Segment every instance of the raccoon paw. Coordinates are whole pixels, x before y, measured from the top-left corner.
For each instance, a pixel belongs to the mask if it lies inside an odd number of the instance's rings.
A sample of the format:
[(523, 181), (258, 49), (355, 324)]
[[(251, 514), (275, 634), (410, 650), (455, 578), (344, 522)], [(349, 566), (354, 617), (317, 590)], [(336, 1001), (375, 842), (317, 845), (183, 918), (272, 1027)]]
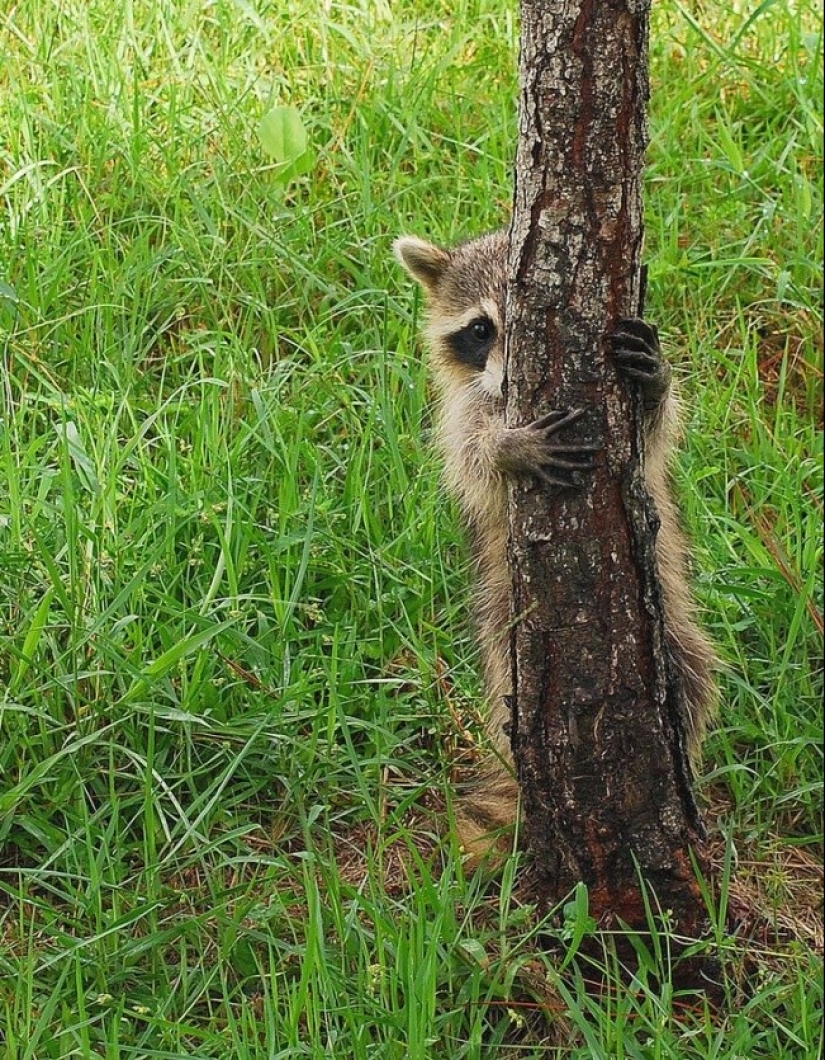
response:
[(501, 463), (504, 470), (531, 475), (548, 485), (565, 488), (582, 486), (582, 473), (593, 469), (592, 453), (600, 447), (588, 444), (557, 442), (554, 436), (580, 419), (585, 413), (584, 409), (552, 410), (524, 427), (506, 429), (502, 438)]
[(663, 358), (656, 327), (638, 318), (626, 318), (618, 321), (617, 329), (611, 336), (614, 356), (623, 375), (641, 387), (646, 410), (655, 409), (666, 396), (670, 386), (671, 370)]

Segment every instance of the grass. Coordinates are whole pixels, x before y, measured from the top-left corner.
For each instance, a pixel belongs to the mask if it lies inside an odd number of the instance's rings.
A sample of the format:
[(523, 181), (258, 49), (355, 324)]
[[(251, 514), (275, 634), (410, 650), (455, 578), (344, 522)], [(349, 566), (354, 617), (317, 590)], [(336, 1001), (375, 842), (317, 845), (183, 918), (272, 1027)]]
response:
[[(666, 930), (630, 985), (596, 998), (583, 987), (588, 967), (541, 956), (515, 857), (493, 887), (463, 872), (459, 850), (436, 839), (478, 697), (477, 662), (466, 624), (468, 571), (457, 518), (442, 496), (429, 443), (431, 398), (417, 339), (417, 297), (389, 259), (390, 240), (401, 230), (453, 240), (506, 222), (514, 137), (516, 9), (486, 0), (326, 3), (27, 0), (0, 15), (0, 337), (4, 357), (0, 511), (0, 1035), (4, 1058), (445, 1057), (809, 1058), (821, 1054), (821, 937), (822, 763), (822, 26), (808, 3), (655, 4), (647, 209), (650, 317), (660, 322), (686, 391), (686, 446), (677, 470), (707, 622), (727, 661), (721, 723), (707, 745), (705, 781), (718, 857), (736, 868), (731, 894), (771, 927), (761, 940), (718, 935), (730, 967), (728, 1013), (683, 1007), (668, 979)], [(285, 188), (255, 136), (260, 116), (281, 102), (300, 107), (319, 161), (310, 175)], [(560, 932), (569, 944), (587, 929), (586, 909), (570, 907)]]

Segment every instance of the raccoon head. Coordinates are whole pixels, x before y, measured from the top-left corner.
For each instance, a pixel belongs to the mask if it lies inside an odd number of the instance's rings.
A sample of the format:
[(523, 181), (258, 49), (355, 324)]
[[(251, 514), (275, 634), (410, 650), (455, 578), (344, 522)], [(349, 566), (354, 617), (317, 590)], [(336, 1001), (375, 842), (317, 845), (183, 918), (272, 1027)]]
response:
[(496, 232), (447, 249), (413, 237), (401, 237), (393, 244), (396, 257), (410, 275), (418, 281), (426, 292), (428, 305), (428, 325), (426, 329), (438, 375), (445, 384), (455, 383), (477, 387), (491, 399), (502, 399), (504, 326), (504, 312), (507, 272), (507, 232)]

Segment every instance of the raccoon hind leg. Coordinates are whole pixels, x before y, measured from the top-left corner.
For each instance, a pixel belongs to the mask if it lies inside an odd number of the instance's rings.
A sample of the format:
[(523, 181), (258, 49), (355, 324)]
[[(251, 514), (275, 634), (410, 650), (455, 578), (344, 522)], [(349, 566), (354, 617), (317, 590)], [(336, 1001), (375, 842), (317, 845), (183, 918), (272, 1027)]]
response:
[(519, 789), (515, 779), (505, 765), (496, 758), (491, 757), (482, 767), (477, 775), (459, 795), (455, 813), (457, 837), (471, 868), (483, 863), (497, 864), (512, 850), (514, 829), (519, 816)]

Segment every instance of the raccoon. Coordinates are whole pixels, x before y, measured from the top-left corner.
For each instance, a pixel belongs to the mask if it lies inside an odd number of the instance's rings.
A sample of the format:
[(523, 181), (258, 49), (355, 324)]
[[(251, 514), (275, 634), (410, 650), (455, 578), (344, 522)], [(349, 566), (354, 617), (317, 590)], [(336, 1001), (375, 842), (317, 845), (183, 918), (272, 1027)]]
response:
[[(508, 428), (504, 420), (503, 371), (504, 310), (507, 279), (508, 234), (501, 230), (447, 249), (413, 237), (400, 237), (393, 246), (398, 261), (423, 288), (427, 299), (426, 337), (439, 400), (438, 437), (447, 485), (459, 502), (472, 537), (477, 578), (475, 615), (482, 656), (492, 752), (459, 802), (456, 819), (460, 843), (474, 860), (503, 845), (518, 813), (518, 789), (514, 777), (508, 732), (510, 717), (509, 601), (510, 581), (507, 557), (507, 478), (513, 475), (530, 475), (556, 488), (576, 486), (593, 463), (590, 449), (564, 441), (566, 430), (584, 411), (555, 409), (526, 427)], [(668, 463), (678, 431), (678, 404), (669, 366), (663, 361), (656, 328), (636, 318), (620, 321), (610, 341), (618, 369), (643, 392), (646, 482), (661, 521), (656, 546), (664, 599), (667, 645), (683, 679), (686, 735), (691, 762), (697, 764), (703, 735), (715, 703), (714, 650), (696, 623), (695, 606), (687, 579), (688, 555), (669, 481)]]

